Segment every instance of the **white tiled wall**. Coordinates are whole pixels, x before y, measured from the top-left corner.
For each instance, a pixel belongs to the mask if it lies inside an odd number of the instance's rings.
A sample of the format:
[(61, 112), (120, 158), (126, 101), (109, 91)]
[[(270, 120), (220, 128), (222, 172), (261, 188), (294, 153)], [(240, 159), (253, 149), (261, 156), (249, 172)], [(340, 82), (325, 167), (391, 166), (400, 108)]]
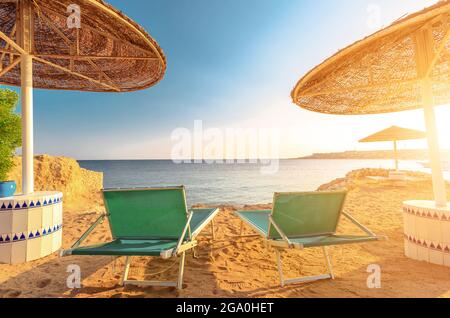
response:
[[(15, 264), (36, 260), (52, 254), (60, 249), (62, 242), (62, 223), (63, 219), (62, 200), (62, 194), (57, 194), (46, 194), (42, 198), (34, 197), (29, 199), (25, 198), (16, 199), (8, 202), (0, 200), (0, 263)], [(52, 204), (44, 206), (44, 202), (52, 199)], [(12, 209), (5, 208), (12, 204)], [(55, 227), (59, 227), (57, 231), (53, 231)], [(18, 239), (14, 241), (14, 236)]]
[(12, 231), (12, 222), (13, 216), (12, 218), (13, 213), (12, 211), (8, 211), (6, 212), (0, 212), (0, 235), (3, 234), (10, 234)]
[(405, 239), (405, 255), (409, 258), (438, 265), (450, 267), (450, 221), (447, 217), (446, 212), (430, 208), (425, 208), (421, 209), (416, 207), (405, 205), (404, 221)]

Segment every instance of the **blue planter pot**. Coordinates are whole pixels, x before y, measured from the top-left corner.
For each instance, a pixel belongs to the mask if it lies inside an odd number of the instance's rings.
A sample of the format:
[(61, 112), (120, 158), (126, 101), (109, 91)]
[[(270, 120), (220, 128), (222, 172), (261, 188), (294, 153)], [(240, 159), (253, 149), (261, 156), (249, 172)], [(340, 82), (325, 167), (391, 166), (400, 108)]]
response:
[(16, 183), (13, 181), (9, 181), (5, 182), (0, 182), (0, 198), (3, 198), (12, 197), (16, 191)]

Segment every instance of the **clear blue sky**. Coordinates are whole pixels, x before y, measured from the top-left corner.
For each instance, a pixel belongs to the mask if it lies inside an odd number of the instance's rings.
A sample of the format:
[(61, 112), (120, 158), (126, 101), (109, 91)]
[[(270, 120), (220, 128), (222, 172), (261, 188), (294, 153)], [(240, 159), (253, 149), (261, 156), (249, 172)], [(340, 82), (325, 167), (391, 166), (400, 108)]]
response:
[[(194, 120), (201, 119), (207, 127), (224, 127), (245, 128), (256, 127), (295, 128), (298, 135), (283, 139), (281, 157), (289, 157), (320, 151), (344, 150), (357, 147), (356, 139), (392, 124), (421, 123), (421, 112), (412, 112), (396, 115), (360, 117), (336, 117), (309, 113), (296, 107), (290, 100), (291, 89), (303, 74), (339, 49), (375, 31), (367, 23), (369, 6), (374, 3), (380, 7), (382, 24), (386, 25), (404, 15), (436, 2), (421, 0), (174, 0), (109, 0), (109, 2), (140, 24), (157, 40), (167, 56), (168, 68), (165, 79), (156, 86), (141, 92), (121, 94), (109, 94), (51, 91), (35, 91), (35, 121), (36, 153), (70, 156), (81, 159), (102, 159), (169, 158), (172, 145), (170, 139), (171, 132), (178, 127), (192, 128)], [(339, 142), (330, 143), (326, 136), (331, 133)]]

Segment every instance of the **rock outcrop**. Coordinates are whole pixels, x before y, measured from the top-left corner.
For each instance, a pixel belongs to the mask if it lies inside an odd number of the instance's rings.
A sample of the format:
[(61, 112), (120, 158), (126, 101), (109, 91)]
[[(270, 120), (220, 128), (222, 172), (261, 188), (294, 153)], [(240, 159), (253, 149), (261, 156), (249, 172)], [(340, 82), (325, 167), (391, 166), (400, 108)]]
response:
[[(35, 175), (35, 191), (61, 191), (64, 195), (64, 208), (65, 212), (74, 212), (78, 213), (91, 212), (98, 212), (103, 210), (103, 202), (101, 194), (101, 190), (103, 185), (103, 174), (98, 172), (89, 171), (81, 168), (76, 160), (64, 157), (53, 157), (45, 155), (35, 157), (34, 165)], [(14, 159), (15, 165), (8, 178), (17, 182), (17, 192), (20, 193), (22, 188), (22, 182), (21, 177), (22, 173), (21, 160), (20, 156)]]
[[(345, 178), (336, 179), (330, 182), (319, 187), (317, 191), (349, 191), (357, 187), (360, 181), (367, 181), (367, 177), (375, 177), (388, 178), (389, 174), (391, 170), (382, 169), (366, 168), (352, 171), (347, 174)], [(406, 172), (407, 177), (416, 179), (417, 180), (427, 181), (431, 181), (431, 176), (428, 174), (419, 172), (407, 171)], [(391, 182), (393, 181), (386, 180), (386, 182)]]

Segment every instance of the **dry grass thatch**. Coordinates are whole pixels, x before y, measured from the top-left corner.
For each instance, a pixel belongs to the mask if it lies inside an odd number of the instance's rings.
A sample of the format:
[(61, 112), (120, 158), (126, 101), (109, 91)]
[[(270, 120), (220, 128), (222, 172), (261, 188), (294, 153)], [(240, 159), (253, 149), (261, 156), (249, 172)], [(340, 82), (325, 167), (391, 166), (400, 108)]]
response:
[[(385, 113), (416, 109), (422, 107), (421, 80), (428, 77), (431, 82), (436, 105), (446, 104), (450, 102), (450, 0), (444, 0), (418, 13), (413, 14), (403, 19), (365, 39), (354, 44), (341, 51), (311, 71), (303, 78), (299, 82), (292, 93), (293, 101), (303, 108), (313, 111), (330, 114), (348, 114), (352, 115)], [(431, 41), (428, 67), (422, 71), (418, 61), (425, 59), (418, 56), (418, 37), (425, 33)]]
[[(31, 53), (34, 58), (33, 69), (34, 88), (106, 92), (113, 91), (123, 92), (143, 89), (154, 85), (163, 78), (166, 68), (166, 60), (163, 52), (156, 42), (137, 24), (123, 14), (101, 0), (29, 0), (31, 4), (34, 33)], [(20, 52), (2, 39), (0, 43), (0, 84), (20, 86)], [(0, 30), (18, 44), (19, 22), (18, 1), (10, 0), (0, 0)], [(67, 9), (70, 4), (80, 5), (81, 13), (81, 28), (69, 28), (67, 21), (70, 14)]]
[(374, 134), (359, 141), (360, 143), (378, 142), (393, 141), (412, 140), (423, 139), (427, 138), (427, 134), (425, 132), (394, 126)]

